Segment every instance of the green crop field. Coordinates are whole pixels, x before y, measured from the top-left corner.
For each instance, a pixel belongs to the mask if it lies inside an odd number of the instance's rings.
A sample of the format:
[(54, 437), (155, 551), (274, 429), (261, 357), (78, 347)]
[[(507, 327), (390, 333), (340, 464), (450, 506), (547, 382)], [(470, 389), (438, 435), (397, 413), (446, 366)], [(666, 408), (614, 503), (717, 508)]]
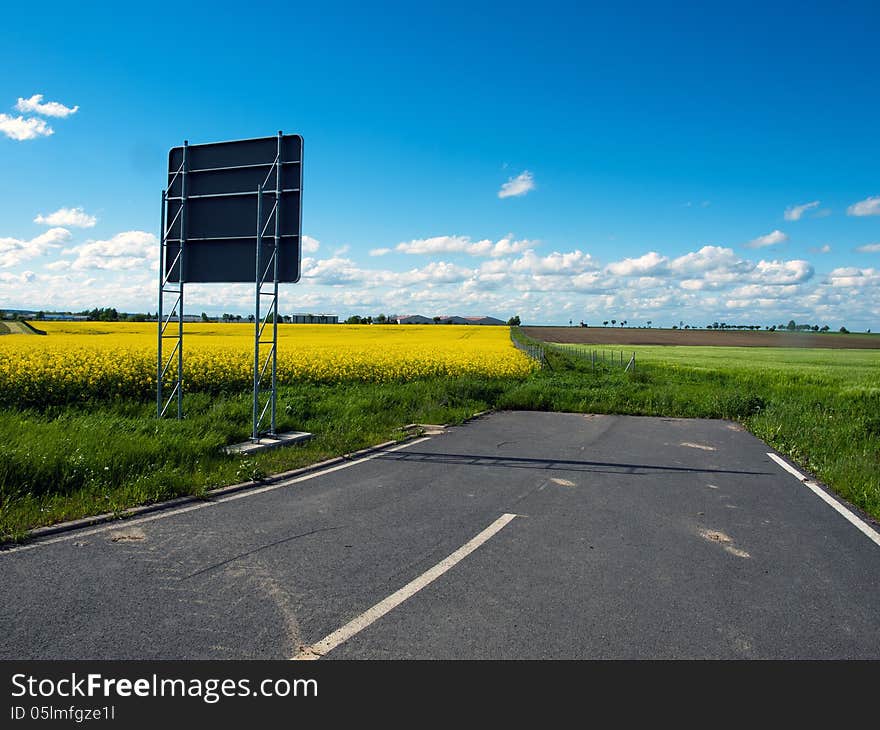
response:
[(813, 377), (823, 384), (838, 382), (842, 388), (880, 388), (880, 350), (855, 349), (783, 348), (663, 346), (624, 346), (556, 344), (553, 345), (589, 359), (591, 350), (610, 359), (612, 352), (617, 360), (623, 354), (626, 361), (635, 352), (637, 364), (642, 363), (711, 372), (722, 371), (737, 372), (745, 376), (773, 372), (793, 376), (799, 379)]

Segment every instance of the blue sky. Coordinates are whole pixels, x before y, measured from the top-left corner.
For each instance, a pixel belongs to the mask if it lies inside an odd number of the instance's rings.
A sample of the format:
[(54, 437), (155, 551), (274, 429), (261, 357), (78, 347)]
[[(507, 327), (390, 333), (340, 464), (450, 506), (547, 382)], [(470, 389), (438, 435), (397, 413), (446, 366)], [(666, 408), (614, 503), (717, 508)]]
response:
[[(631, 324), (806, 322), (880, 330), (880, 111), (877, 3), (638, 4), (526, 3), (399, 4), (185, 3), (171, 12), (160, 5), (46, 3), (7, 7), (0, 35), (0, 307), (74, 309), (97, 306), (155, 312), (156, 238), (167, 151), (187, 138), (193, 143), (294, 132), (305, 137), (304, 232), (308, 235), (302, 284), (282, 287), (283, 311), (513, 316), (538, 324), (625, 319)], [(189, 311), (248, 313), (253, 303), (247, 286), (190, 286)]]

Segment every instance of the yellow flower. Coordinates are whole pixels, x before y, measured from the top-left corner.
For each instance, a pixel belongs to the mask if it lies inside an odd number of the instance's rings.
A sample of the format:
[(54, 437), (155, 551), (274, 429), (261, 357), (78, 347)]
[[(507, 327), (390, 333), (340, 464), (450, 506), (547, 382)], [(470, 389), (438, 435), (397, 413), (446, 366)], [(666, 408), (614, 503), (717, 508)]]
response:
[[(521, 378), (529, 374), (537, 365), (511, 345), (507, 327), (415, 325), (280, 325), (276, 376), (281, 384), (301, 382), (328, 383), (348, 381), (397, 382), (422, 378), (473, 375)], [(32, 403), (65, 402), (114, 397), (148, 398), (156, 389), (156, 324), (144, 323), (46, 322), (40, 324), (48, 336), (7, 335), (0, 338), (0, 400), (7, 405)], [(245, 391), (252, 383), (253, 353), (253, 324), (186, 324), (184, 343), (184, 375), (186, 391)], [(174, 356), (168, 373), (175, 373), (177, 361)], [(264, 361), (270, 351), (265, 346), (262, 351)], [(171, 346), (163, 353), (167, 361)]]

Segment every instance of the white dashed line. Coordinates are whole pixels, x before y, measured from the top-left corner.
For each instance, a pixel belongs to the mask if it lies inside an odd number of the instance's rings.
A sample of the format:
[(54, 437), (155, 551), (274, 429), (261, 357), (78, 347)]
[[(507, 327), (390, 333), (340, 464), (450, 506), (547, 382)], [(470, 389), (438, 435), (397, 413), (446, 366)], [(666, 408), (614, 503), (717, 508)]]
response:
[(293, 660), (314, 660), (320, 658), (358, 633), (410, 598), (449, 570), (496, 534), (515, 518), (516, 514), (504, 514), (489, 526), (442, 561), (410, 582), (351, 621), (316, 643), (299, 651)]

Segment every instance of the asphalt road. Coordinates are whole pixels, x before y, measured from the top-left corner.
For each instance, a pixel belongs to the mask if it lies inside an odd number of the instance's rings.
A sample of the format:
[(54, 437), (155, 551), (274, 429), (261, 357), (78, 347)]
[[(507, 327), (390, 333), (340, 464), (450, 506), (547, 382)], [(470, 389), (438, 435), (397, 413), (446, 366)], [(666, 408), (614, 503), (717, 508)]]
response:
[[(325, 659), (404, 658), (880, 658), (880, 548), (769, 457), (766, 444), (726, 421), (509, 412), (492, 415), (326, 473), (130, 521), (73, 532), (0, 553), (0, 659), (288, 658), (321, 653)], [(316, 650), (327, 636), (340, 638), (328, 652)]]

